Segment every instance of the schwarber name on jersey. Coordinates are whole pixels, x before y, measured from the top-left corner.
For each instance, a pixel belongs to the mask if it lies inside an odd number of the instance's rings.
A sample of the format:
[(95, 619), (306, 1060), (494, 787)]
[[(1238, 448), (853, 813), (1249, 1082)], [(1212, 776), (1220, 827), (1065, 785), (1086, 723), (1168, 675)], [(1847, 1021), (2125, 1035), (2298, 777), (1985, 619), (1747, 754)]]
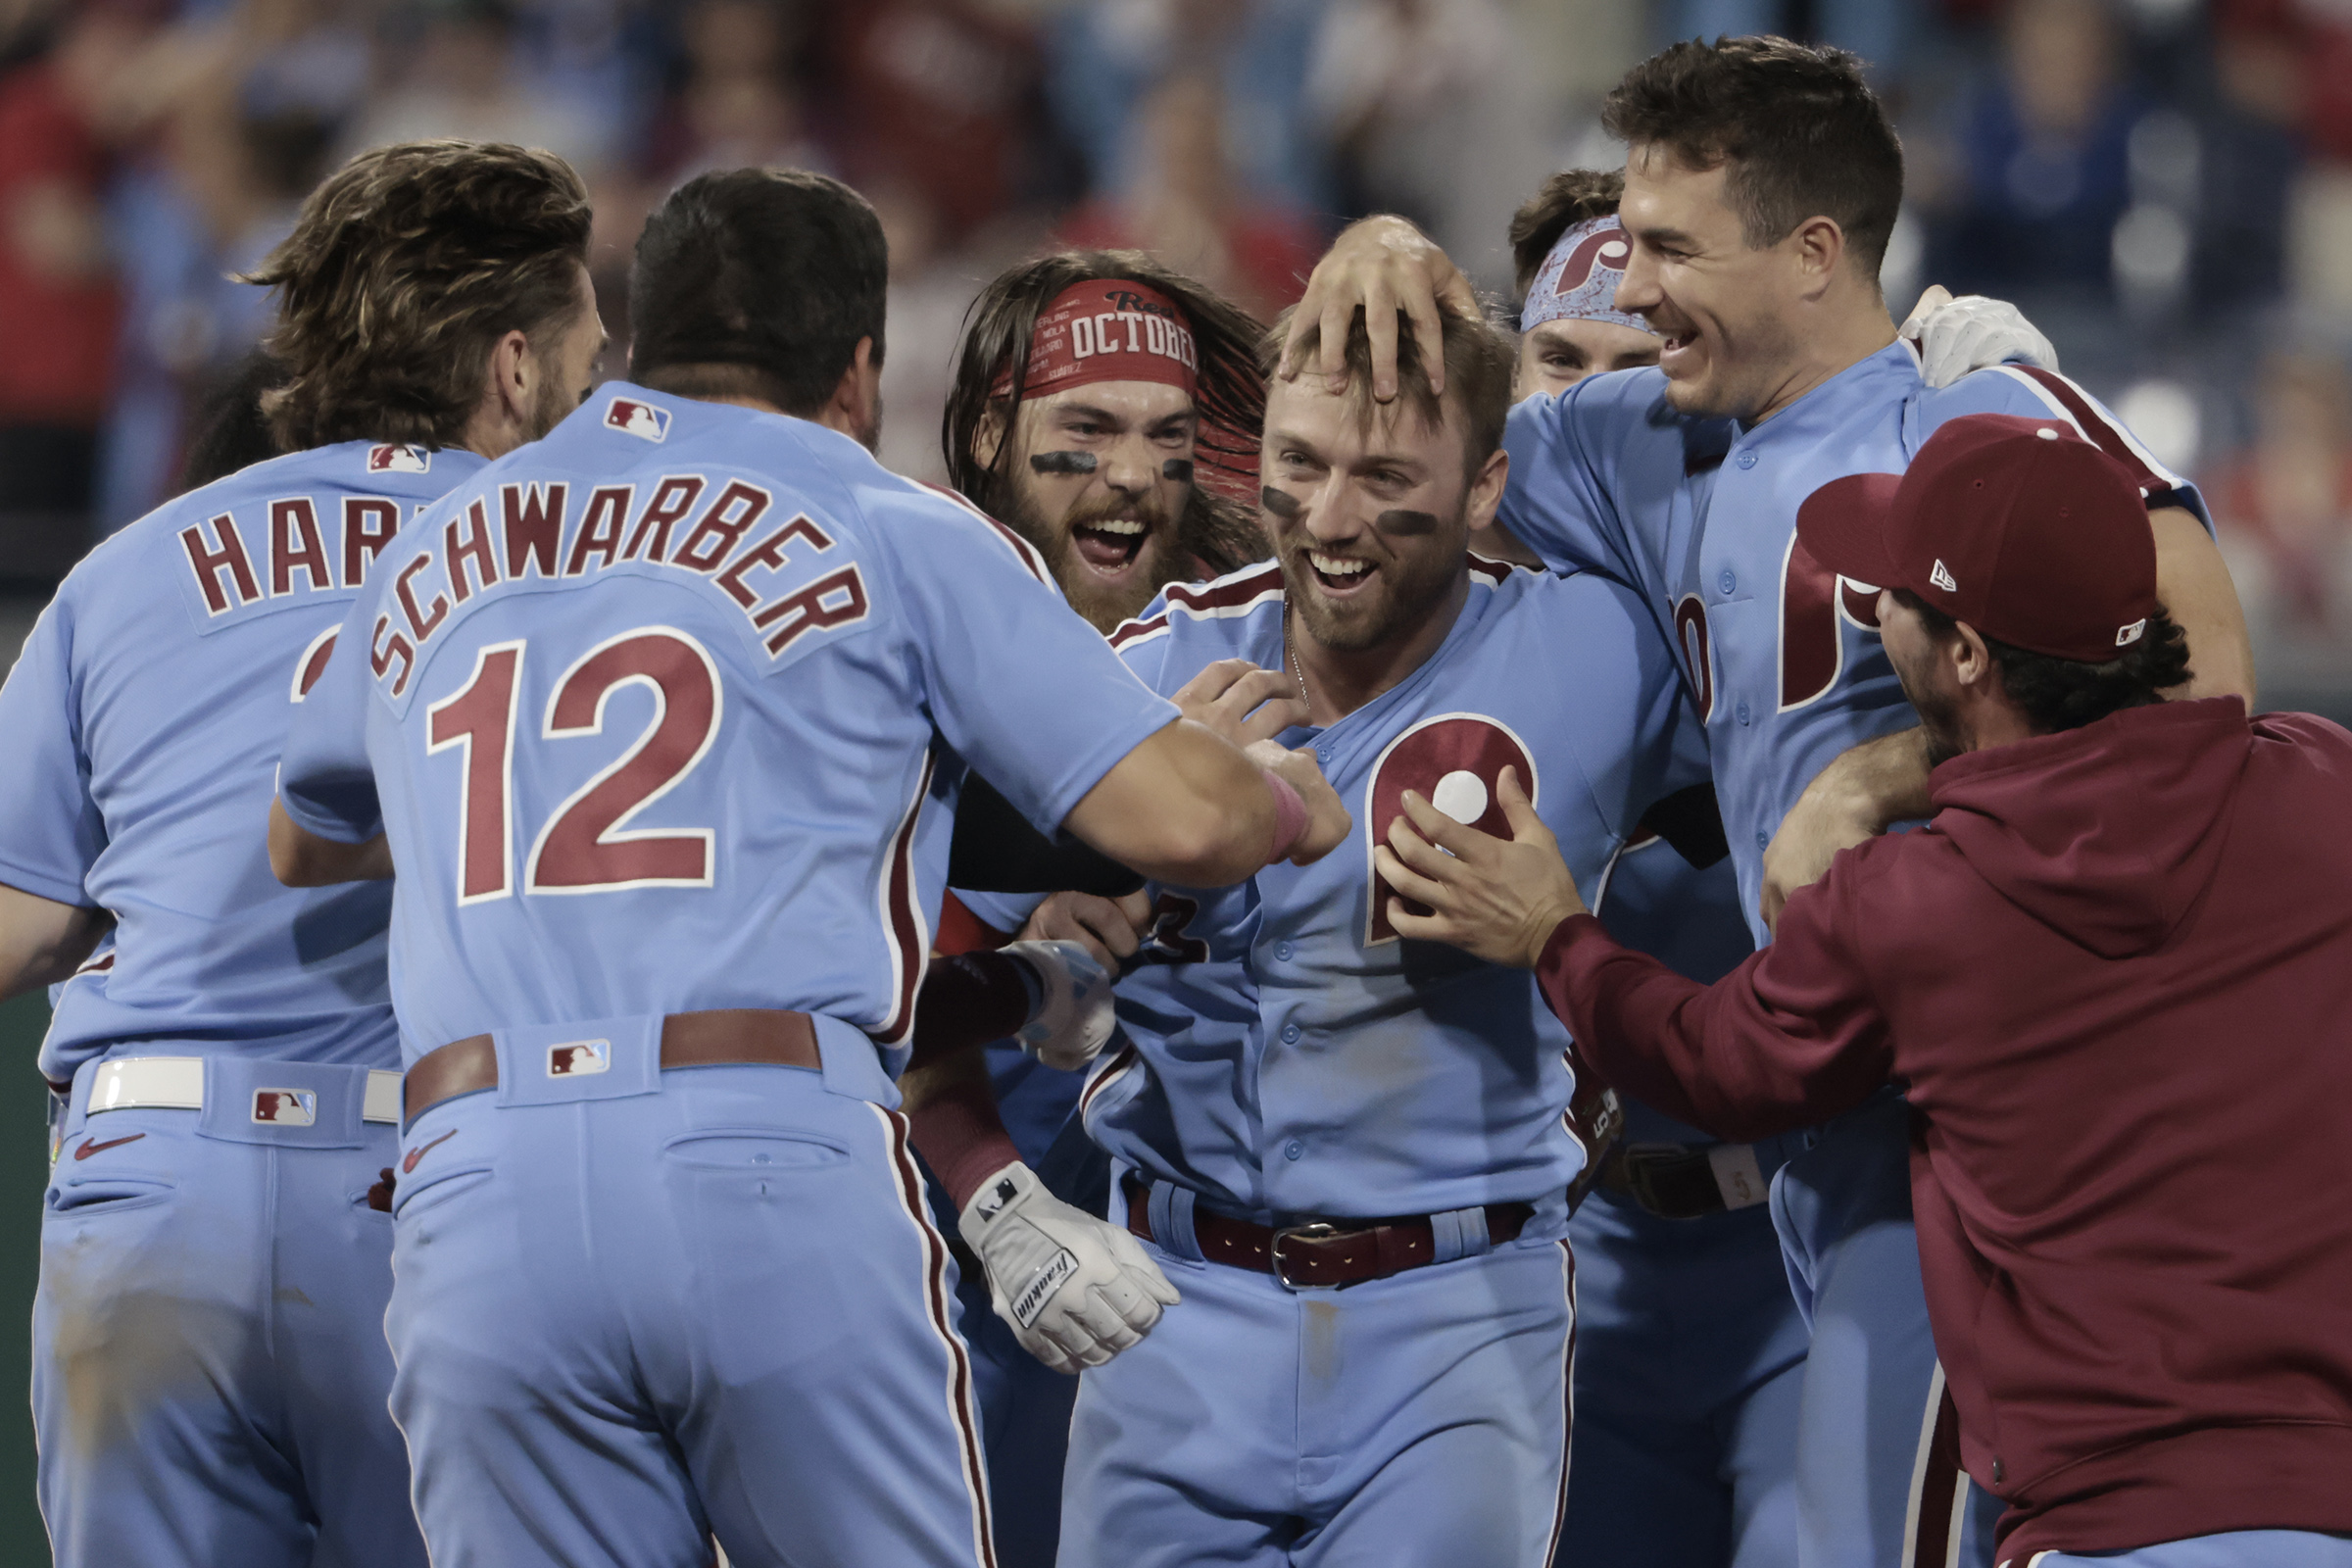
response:
[[(410, 1057), (478, 1032), (731, 1006), (799, 1007), (896, 1045), (906, 1035), (944, 877), (954, 790), (968, 763), (1048, 833), (1122, 756), (1175, 717), (1062, 603), (1028, 546), (956, 498), (887, 473), (855, 440), (800, 419), (611, 384), (549, 435), (491, 466), (421, 517), (384, 559), (288, 752), (281, 798), (306, 828), (350, 843), (385, 830), (399, 869), (392, 955), (394, 992)], [(864, 1067), (865, 1092), (888, 1095)]]
[(383, 972), (391, 892), (381, 884), (291, 891), (271, 877), (262, 834), (287, 726), (323, 669), (345, 612), (407, 517), (482, 465), (469, 452), (350, 442), (270, 460), (176, 499), (103, 543), (74, 568), (37, 623), (0, 697), (0, 726), (11, 752), (0, 773), (0, 881), (56, 902), (109, 909), (118, 925), (84, 969), (59, 991), (41, 1069), (55, 1083), (115, 1041), (171, 1041), (172, 1051), (391, 1067), (398, 1053)]
[(1840, 372), (1758, 425), (1680, 416), (1665, 404), (1665, 375), (1654, 368), (1592, 375), (1560, 395), (1532, 397), (1513, 409), (1505, 431), (1512, 466), (1499, 519), (1556, 568), (1600, 571), (1636, 587), (1683, 656), (1712, 749), (1718, 796), (1753, 935), (1768, 941), (1759, 910), (1763, 850), (1806, 784), (1844, 749), (1917, 722), (1879, 643), (1875, 589), (1833, 577), (1795, 540), (1797, 509), (1821, 486), (1855, 472), (1897, 472), (1946, 419), (1991, 412), (2066, 420), (2136, 473), (2152, 504), (2180, 504), (2211, 525), (2194, 486), (2164, 467), (2085, 392), (2055, 372), (2012, 365), (1979, 370), (1940, 390), (1925, 386), (1914, 348), (1901, 340)]
[[(1157, 887), (1144, 965), (1119, 982), (1118, 1011), (1129, 1045), (1097, 1073), (1084, 1094), (1085, 1124), (1100, 1145), (1150, 1176), (1189, 1187), (1214, 1207), (1266, 1220), (1288, 1215), (1387, 1216), (1519, 1200), (1548, 1205), (1532, 1235), (1555, 1237), (1564, 1223), (1562, 1196), (1587, 1154), (1565, 1118), (1573, 1088), (1566, 1034), (1521, 971), (1490, 965), (1450, 948), (1397, 938), (1371, 858), (1410, 788), (1458, 819), (1508, 835), (1494, 786), (1504, 764), (1516, 769), (1588, 897), (1599, 898), (1611, 860), (1654, 800), (1705, 775), (1703, 743), (1687, 710), (1673, 660), (1633, 593), (1596, 576), (1556, 577), (1474, 559), (1470, 595), (1442, 647), (1404, 681), (1328, 728), (1288, 731), (1284, 744), (1310, 747), (1354, 817), (1354, 839), (1310, 866), (1275, 865), (1230, 890)], [(1112, 641), (1154, 688), (1173, 692), (1213, 661), (1241, 656), (1270, 669), (1286, 666), (1282, 574), (1270, 564), (1198, 587), (1174, 588)]]

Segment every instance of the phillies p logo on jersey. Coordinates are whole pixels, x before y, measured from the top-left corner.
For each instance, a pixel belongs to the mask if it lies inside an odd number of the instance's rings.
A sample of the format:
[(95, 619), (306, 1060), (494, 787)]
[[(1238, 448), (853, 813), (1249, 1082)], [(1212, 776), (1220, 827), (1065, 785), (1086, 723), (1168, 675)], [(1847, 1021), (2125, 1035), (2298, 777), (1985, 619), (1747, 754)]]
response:
[[(1510, 828), (1496, 793), (1502, 767), (1514, 767), (1532, 804), (1538, 800), (1538, 778), (1527, 748), (1515, 733), (1497, 720), (1482, 715), (1457, 712), (1425, 719), (1394, 739), (1374, 765), (1366, 792), (1367, 864), (1396, 817), (1403, 814), (1402, 796), (1408, 790), (1419, 794), (1446, 815), (1497, 837), (1509, 838)], [(1398, 939), (1386, 911), (1389, 899), (1397, 895), (1373, 869), (1370, 874), (1371, 892), (1365, 942), (1367, 947)], [(1420, 914), (1430, 912), (1408, 900), (1405, 907)]]
[(610, 402), (603, 422), (606, 427), (634, 435), (653, 443), (660, 443), (665, 440), (670, 421), (668, 411), (635, 400), (616, 397)]
[(255, 1091), (252, 1122), (291, 1126), (310, 1126), (315, 1124), (317, 1100), (316, 1092), (290, 1089), (263, 1089)]
[(408, 472), (420, 473), (429, 471), (431, 454), (427, 449), (410, 444), (376, 444), (368, 450), (366, 466), (368, 472)]

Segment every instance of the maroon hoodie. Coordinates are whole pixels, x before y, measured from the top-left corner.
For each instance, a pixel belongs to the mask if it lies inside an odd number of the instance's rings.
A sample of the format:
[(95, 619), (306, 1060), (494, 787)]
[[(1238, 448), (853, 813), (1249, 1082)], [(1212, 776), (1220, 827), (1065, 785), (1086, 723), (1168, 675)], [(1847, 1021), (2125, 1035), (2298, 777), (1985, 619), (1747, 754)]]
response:
[(1913, 1105), (1912, 1191), (1930, 1311), (1971, 1476), (2009, 1502), (1999, 1554), (2021, 1566), (2039, 1550), (2108, 1551), (2224, 1531), (2269, 1528), (2352, 1533), (2352, 734), (2305, 713), (2247, 716), (2232, 698), (2133, 709), (2083, 728), (1975, 753), (1936, 769), (1931, 824), (1840, 854), (1824, 880), (1789, 899), (1774, 944), (1710, 988), (1616, 946), (1589, 915), (1563, 922), (1538, 967), (1544, 991), (1597, 1070), (1633, 1096), (1728, 1140), (1748, 1141), (1852, 1109), (1891, 1077)]

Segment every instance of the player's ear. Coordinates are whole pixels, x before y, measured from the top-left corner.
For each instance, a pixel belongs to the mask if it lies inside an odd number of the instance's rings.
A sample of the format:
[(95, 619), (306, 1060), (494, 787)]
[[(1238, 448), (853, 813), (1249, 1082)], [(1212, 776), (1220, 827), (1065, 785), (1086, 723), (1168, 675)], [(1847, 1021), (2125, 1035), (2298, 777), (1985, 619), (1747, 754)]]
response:
[(976, 467), (985, 471), (994, 466), (1005, 433), (1005, 412), (1008, 404), (1004, 400), (991, 398), (971, 435), (970, 455)]
[(1828, 288), (1845, 260), (1846, 246), (1840, 226), (1828, 216), (1816, 216), (1803, 220), (1784, 243), (1790, 247), (1805, 299), (1815, 299)]
[(847, 422), (846, 428), (855, 431), (870, 430), (879, 424), (881, 368), (873, 354), (873, 338), (861, 335), (855, 348), (851, 364), (844, 371), (831, 400), (834, 408)]
[(1507, 452), (1499, 448), (1491, 454), (1471, 479), (1465, 508), (1469, 532), (1474, 535), (1492, 526), (1506, 485), (1509, 464)]
[(1954, 673), (1963, 688), (1985, 686), (1995, 677), (1996, 667), (1988, 647), (1981, 633), (1969, 623), (1960, 622), (1955, 625), (1955, 635), (1945, 646), (1944, 653), (1952, 660)]

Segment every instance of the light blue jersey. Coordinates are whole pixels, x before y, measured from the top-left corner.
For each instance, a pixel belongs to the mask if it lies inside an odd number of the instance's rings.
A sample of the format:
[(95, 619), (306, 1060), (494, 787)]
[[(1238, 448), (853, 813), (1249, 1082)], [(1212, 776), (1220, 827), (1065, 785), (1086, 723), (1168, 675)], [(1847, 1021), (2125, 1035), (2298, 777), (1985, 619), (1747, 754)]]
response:
[(112, 1045), (169, 1038), (173, 1052), (389, 1067), (399, 1059), (383, 970), (390, 889), (381, 883), (297, 892), (274, 881), (265, 852), (265, 827), (281, 746), (369, 568), (412, 514), (482, 466), (466, 451), (349, 442), (268, 461), (176, 499), (112, 537), (76, 566), (42, 615), (0, 695), (0, 724), (10, 755), (0, 773), (0, 881), (58, 903), (105, 907), (119, 922), (107, 944), (60, 994), (40, 1067), (58, 1085)]
[(507, 456), (426, 514), (387, 558), (288, 751), (282, 788), (288, 811), (319, 835), (354, 842), (384, 826), (399, 869), (391, 972), (410, 1059), (446, 1042), (503, 1027), (745, 1006), (793, 1007), (850, 1024), (894, 1048), (908, 1032), (948, 853), (952, 781), (976, 765), (1047, 832), (1131, 749), (1176, 716), (1067, 612), (1027, 545), (956, 499), (885, 472), (856, 441), (806, 421), (612, 384), (538, 443)]
[(2097, 403), (2060, 374), (2009, 365), (1977, 371), (1938, 391), (1925, 386), (1913, 347), (1901, 340), (1842, 371), (1758, 425), (1682, 417), (1665, 406), (1663, 371), (1643, 369), (1591, 376), (1557, 397), (1531, 397), (1512, 410), (1505, 437), (1513, 467), (1499, 516), (1510, 532), (1557, 568), (1600, 571), (1634, 586), (1681, 652), (1706, 723), (1718, 794), (1747, 916), (1758, 943), (1768, 939), (1759, 911), (1763, 850), (1806, 784), (1844, 749), (1917, 722), (1878, 640), (1875, 592), (1835, 578), (1795, 541), (1796, 511), (1821, 486), (1854, 472), (1897, 472), (1944, 420), (1988, 412), (2067, 420), (2136, 473), (2146, 492), (2206, 514), (2193, 486), (2164, 468)]
[[(1309, 867), (1276, 865), (1232, 890), (1152, 889), (1156, 919), (1143, 966), (1119, 984), (1119, 1014), (1133, 1053), (1100, 1072), (1086, 1091), (1086, 1125), (1099, 1143), (1149, 1177), (1192, 1189), (1205, 1203), (1246, 1217), (1415, 1215), (1514, 1200), (1541, 1203), (1554, 1223), (1587, 1150), (1564, 1118), (1573, 1087), (1566, 1033), (1519, 971), (1493, 966), (1450, 948), (1397, 939), (1370, 857), (1410, 788), (1458, 818), (1508, 834), (1494, 785), (1502, 766), (1514, 766), (1590, 898), (1648, 805), (1704, 772), (1671, 656), (1631, 592), (1595, 576), (1557, 577), (1474, 559), (1468, 600), (1441, 648), (1396, 686), (1326, 729), (1290, 731), (1284, 743), (1311, 747), (1354, 819), (1354, 840)], [(1173, 692), (1213, 661), (1240, 656), (1270, 669), (1286, 666), (1280, 569), (1265, 564), (1199, 588), (1174, 588), (1112, 642), (1154, 688)]]
[(42, 616), (0, 698), (10, 754), (0, 773), (0, 881), (63, 903), (106, 907), (119, 921), (108, 944), (59, 993), (40, 1065), (62, 1095), (33, 1316), (33, 1392), (42, 1509), (60, 1568), (230, 1561), (271, 1568), (330, 1560), (369, 1568), (422, 1568), (426, 1555), (407, 1501), (407, 1451), (384, 1407), (393, 1370), (380, 1329), (391, 1287), (389, 1221), (366, 1200), (376, 1172), (398, 1158), (389, 1114), (369, 1106), (400, 1058), (384, 970), (391, 889), (382, 883), (297, 892), (273, 879), (265, 847), (268, 808), (289, 721), (310, 700), (346, 612), (413, 514), (482, 465), (466, 452), (354, 441), (273, 459), (176, 499), (111, 538), (75, 568)]

